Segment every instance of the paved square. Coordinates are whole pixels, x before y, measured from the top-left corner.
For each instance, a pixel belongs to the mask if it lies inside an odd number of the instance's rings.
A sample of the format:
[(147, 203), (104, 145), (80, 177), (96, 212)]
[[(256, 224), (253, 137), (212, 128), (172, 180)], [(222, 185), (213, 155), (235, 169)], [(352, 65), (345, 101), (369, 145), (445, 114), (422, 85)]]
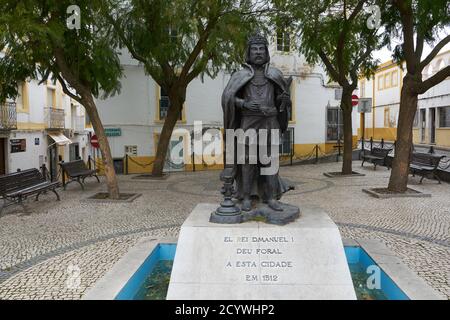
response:
[[(73, 184), (61, 192), (62, 202), (55, 202), (52, 194), (44, 195), (41, 201), (35, 202), (30, 199), (27, 204), (31, 213), (25, 214), (20, 206), (14, 206), (4, 210), (4, 214), (0, 219), (0, 299), (79, 299), (99, 279), (143, 236), (160, 237), (176, 237), (182, 223), (198, 202), (220, 202), (220, 192), (219, 171), (171, 174), (167, 180), (138, 180), (128, 176), (119, 176), (121, 191), (143, 193), (135, 202), (115, 204), (79, 201), (105, 189), (104, 184), (88, 183), (85, 193)], [(363, 187), (386, 187), (390, 172), (383, 166), (374, 171), (371, 165), (361, 169), (358, 162), (354, 162), (354, 170), (366, 175), (361, 177), (330, 179), (323, 176), (323, 172), (338, 171), (341, 165), (337, 163), (286, 167), (281, 168), (281, 174), (296, 184), (296, 189), (285, 195), (283, 201), (297, 205), (318, 206), (325, 210), (338, 225), (343, 238), (366, 239), (377, 239), (382, 241), (408, 266), (434, 288), (450, 298), (450, 185), (429, 180), (419, 185), (419, 178), (410, 178), (410, 186), (417, 190), (432, 194), (431, 198), (376, 199), (362, 192)]]

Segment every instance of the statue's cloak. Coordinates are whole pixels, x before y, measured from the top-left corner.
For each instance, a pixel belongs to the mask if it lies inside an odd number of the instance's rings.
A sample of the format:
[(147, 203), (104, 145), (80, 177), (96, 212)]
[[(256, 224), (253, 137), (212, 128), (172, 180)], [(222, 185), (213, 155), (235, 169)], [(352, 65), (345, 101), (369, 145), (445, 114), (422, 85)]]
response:
[[(241, 116), (239, 111), (235, 105), (235, 99), (238, 93), (254, 76), (254, 70), (249, 64), (243, 64), (243, 69), (233, 73), (227, 85), (224, 90), (222, 97), (222, 105), (224, 116), (224, 129), (236, 129), (240, 127)], [(290, 79), (285, 79), (282, 74), (277, 68), (271, 67), (268, 62), (265, 67), (265, 76), (284, 92), (288, 94), (290, 93)], [(290, 117), (291, 107), (291, 103), (283, 103), (276, 100), (276, 106), (279, 112), (278, 119), (280, 127), (281, 133), (286, 131)]]
[[(240, 91), (254, 76), (254, 69), (248, 64), (243, 64), (243, 69), (233, 73), (227, 85), (224, 90), (222, 97), (222, 105), (224, 116), (224, 126), (225, 130), (230, 129), (234, 130), (240, 128), (241, 124), (241, 111), (235, 106), (235, 101)], [(276, 68), (271, 67), (268, 62), (265, 66), (265, 76), (275, 84), (281, 92), (290, 93), (290, 88), (291, 79), (285, 79), (281, 71)], [(278, 120), (281, 133), (285, 132), (288, 126), (292, 104), (276, 100), (275, 105), (278, 111)], [(236, 165), (236, 151), (235, 154), (235, 160), (233, 166), (233, 175), (235, 179), (235, 197), (242, 200), (242, 182), (240, 165)], [(254, 196), (259, 196), (260, 199), (266, 199), (263, 177), (256, 171), (254, 182), (251, 194)], [(283, 193), (295, 188), (282, 179), (276, 174), (278, 184), (274, 186), (275, 198), (280, 199)], [(226, 164), (225, 167), (230, 167), (231, 165)]]

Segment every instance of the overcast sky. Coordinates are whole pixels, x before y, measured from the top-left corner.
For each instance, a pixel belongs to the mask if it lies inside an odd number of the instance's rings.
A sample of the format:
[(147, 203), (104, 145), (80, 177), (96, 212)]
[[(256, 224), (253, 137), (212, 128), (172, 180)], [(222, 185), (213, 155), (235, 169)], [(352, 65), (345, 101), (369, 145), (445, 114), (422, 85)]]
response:
[[(380, 59), (381, 64), (382, 63), (392, 59), (392, 51), (388, 50), (386, 47), (381, 50), (377, 51), (374, 53), (374, 57)], [(423, 59), (430, 53), (433, 48), (433, 46), (428, 46), (430, 45), (425, 44), (423, 52), (422, 59)], [(446, 28), (446, 30), (442, 31), (440, 34), (440, 39), (443, 39), (446, 35), (450, 34), (450, 28)], [(449, 43), (439, 52), (443, 52), (449, 50), (450, 50), (450, 43)], [(396, 45), (400, 43), (400, 40), (395, 40), (392, 44), (392, 50), (394, 49)]]

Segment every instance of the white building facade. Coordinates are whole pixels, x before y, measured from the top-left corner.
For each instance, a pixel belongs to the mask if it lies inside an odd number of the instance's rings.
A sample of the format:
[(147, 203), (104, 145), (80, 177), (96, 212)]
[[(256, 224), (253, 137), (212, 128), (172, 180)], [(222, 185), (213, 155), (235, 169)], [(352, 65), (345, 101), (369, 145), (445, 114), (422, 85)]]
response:
[[(123, 167), (123, 171), (131, 173), (149, 172), (155, 155), (159, 135), (162, 129), (165, 114), (168, 104), (168, 98), (153, 79), (145, 74), (144, 67), (126, 53), (121, 58), (124, 70), (121, 94), (106, 100), (98, 100), (97, 104), (102, 122), (107, 129), (121, 134), (109, 137), (113, 157), (118, 164), (117, 168)], [(270, 47), (272, 65), (280, 69), (286, 77), (293, 76), (291, 88), (292, 107), (292, 118), (289, 124), (291, 132), (284, 137), (283, 153), (293, 153), (296, 158), (311, 154), (317, 145), (321, 154), (333, 152), (340, 136), (342, 140), (342, 128), (339, 109), (340, 104), (339, 85), (330, 84), (327, 75), (320, 66), (311, 66), (298, 54), (285, 47), (280, 48), (275, 39)], [(205, 76), (204, 82), (197, 78), (189, 84), (181, 119), (177, 123), (176, 128), (192, 132), (196, 121), (201, 121), (204, 128), (223, 128), (223, 114), (221, 104), (222, 93), (230, 77), (226, 72), (220, 72), (216, 78), (212, 79)], [(192, 170), (193, 166), (189, 162), (188, 145), (184, 142), (183, 156), (186, 163), (174, 170)], [(357, 124), (359, 120), (355, 107), (354, 124), (354, 140), (356, 145)], [(172, 148), (181, 141), (179, 135), (173, 135), (171, 144)], [(133, 159), (124, 163), (126, 153)], [(197, 165), (196, 171), (205, 166)]]
[[(375, 140), (395, 141), (397, 137), (397, 125), (399, 112), (402, 82), (406, 68), (404, 63), (402, 68), (391, 60), (380, 65), (374, 76), (370, 79), (360, 79), (358, 92), (360, 97), (372, 98), (372, 111), (361, 117), (358, 123), (358, 138), (362, 133), (363, 121), (365, 121), (365, 138), (370, 140), (371, 136)], [(450, 147), (450, 78), (448, 78), (418, 97), (418, 106), (413, 131), (413, 143), (427, 146), (433, 146), (445, 149)], [(450, 64), (450, 51), (444, 51), (437, 55), (423, 71), (423, 81)]]
[(0, 174), (10, 173), (31, 168), (41, 168), (44, 163), (53, 179), (58, 178), (60, 161), (70, 161), (80, 158), (87, 161), (92, 152), (89, 140), (93, 132), (87, 118), (83, 107), (62, 92), (61, 84), (48, 81), (44, 84), (40, 84), (35, 80), (20, 83), (18, 90), (19, 94), (15, 101), (8, 101), (0, 107)]

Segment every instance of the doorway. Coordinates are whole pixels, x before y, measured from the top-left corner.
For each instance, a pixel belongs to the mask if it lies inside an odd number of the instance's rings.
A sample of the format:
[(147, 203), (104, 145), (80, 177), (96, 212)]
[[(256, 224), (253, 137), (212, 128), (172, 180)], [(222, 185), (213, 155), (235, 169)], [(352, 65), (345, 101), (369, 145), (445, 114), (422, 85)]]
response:
[(56, 144), (55, 143), (49, 147), (49, 169), (51, 180), (52, 181), (56, 181), (58, 177), (58, 153)]
[(436, 142), (436, 108), (430, 108), (430, 142), (431, 144), (435, 144)]
[(425, 143), (426, 129), (426, 109), (421, 109), (420, 112), (420, 138), (422, 143)]
[(72, 161), (80, 159), (79, 144), (80, 143), (73, 143), (69, 145), (69, 161)]
[(7, 153), (6, 148), (6, 139), (4, 138), (0, 138), (0, 175), (2, 175), (6, 174), (6, 157)]

